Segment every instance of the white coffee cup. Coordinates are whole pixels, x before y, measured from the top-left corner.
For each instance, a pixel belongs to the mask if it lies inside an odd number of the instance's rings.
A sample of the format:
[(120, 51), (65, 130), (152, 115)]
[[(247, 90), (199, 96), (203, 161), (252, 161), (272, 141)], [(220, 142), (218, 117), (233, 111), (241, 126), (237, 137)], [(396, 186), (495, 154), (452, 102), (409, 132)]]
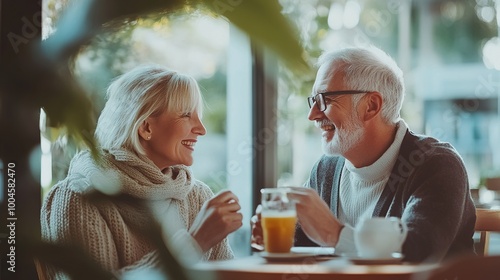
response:
[(355, 240), (355, 245), (359, 256), (365, 258), (391, 258), (394, 253), (401, 252), (402, 245), (407, 235), (407, 226), (398, 217), (374, 217), (362, 220), (356, 225), (354, 238)]

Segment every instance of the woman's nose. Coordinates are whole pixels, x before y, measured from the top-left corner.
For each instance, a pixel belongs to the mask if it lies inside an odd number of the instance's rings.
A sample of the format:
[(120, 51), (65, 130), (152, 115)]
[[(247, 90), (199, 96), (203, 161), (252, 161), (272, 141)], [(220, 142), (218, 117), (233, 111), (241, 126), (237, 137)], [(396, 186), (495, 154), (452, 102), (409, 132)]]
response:
[(206, 129), (201, 120), (199, 119), (198, 119), (196, 124), (193, 130), (195, 134), (201, 135), (201, 136), (206, 134)]

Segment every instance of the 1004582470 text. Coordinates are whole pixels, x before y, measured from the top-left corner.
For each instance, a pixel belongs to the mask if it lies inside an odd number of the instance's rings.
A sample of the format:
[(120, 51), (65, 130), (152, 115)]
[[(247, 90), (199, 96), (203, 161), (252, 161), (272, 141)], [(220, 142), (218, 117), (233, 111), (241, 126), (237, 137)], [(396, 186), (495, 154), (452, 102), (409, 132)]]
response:
[(16, 214), (16, 180), (15, 163), (11, 162), (7, 165), (7, 216), (8, 239), (7, 242), (10, 246), (8, 246), (7, 253), (7, 263), (8, 265), (7, 270), (11, 272), (15, 272), (16, 264), (16, 223), (17, 219)]

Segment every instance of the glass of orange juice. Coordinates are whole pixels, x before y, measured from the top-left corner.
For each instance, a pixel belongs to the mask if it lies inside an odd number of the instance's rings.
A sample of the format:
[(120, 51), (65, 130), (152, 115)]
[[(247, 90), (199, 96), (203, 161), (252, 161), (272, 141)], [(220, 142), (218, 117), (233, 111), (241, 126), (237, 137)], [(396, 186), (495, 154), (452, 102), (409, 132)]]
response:
[(297, 219), (295, 203), (288, 198), (288, 192), (291, 190), (287, 188), (265, 188), (261, 190), (262, 199), (261, 202), (262, 208), (261, 217), (261, 221), (263, 232), (265, 251), (269, 253), (289, 253), (294, 243), (295, 228)]

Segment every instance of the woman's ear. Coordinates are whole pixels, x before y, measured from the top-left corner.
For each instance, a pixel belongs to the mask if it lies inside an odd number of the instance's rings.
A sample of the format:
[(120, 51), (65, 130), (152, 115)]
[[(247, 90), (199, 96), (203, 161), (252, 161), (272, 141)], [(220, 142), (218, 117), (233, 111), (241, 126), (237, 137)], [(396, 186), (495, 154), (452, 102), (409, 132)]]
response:
[(373, 119), (374, 117), (380, 113), (383, 102), (383, 98), (379, 92), (371, 92), (367, 94), (366, 99), (366, 105), (364, 113), (364, 120), (367, 121)]
[(150, 140), (151, 138), (152, 132), (150, 124), (148, 119), (147, 119), (143, 121), (138, 130), (139, 135), (142, 139), (146, 140)]

